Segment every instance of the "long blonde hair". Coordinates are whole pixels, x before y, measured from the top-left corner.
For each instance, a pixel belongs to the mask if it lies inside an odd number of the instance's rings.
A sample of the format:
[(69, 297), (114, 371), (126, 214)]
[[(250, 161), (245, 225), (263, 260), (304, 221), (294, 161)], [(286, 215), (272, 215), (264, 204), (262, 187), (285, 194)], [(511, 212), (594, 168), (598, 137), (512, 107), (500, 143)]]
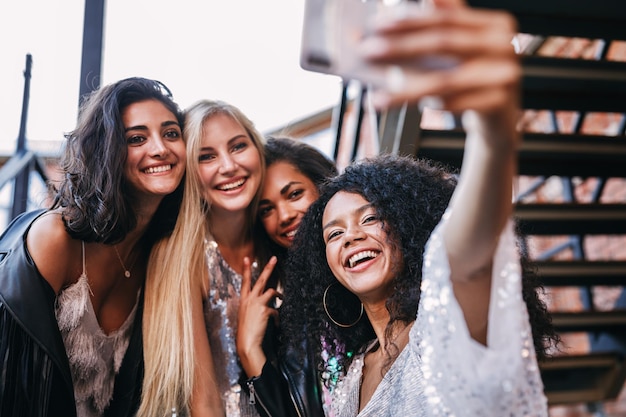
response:
[[(141, 403), (137, 417), (170, 417), (174, 407), (179, 414), (184, 413), (189, 414), (189, 405), (193, 390), (195, 366), (192, 314), (192, 297), (197, 295), (194, 291), (201, 291), (206, 295), (208, 285), (204, 245), (208, 232), (208, 222), (210, 218), (209, 204), (203, 199), (203, 189), (198, 173), (198, 160), (205, 121), (215, 114), (226, 114), (241, 124), (250, 136), (260, 155), (263, 176), (265, 171), (265, 162), (263, 150), (263, 137), (248, 118), (237, 108), (222, 101), (201, 100), (185, 111), (185, 125), (183, 134), (186, 144), (187, 159), (184, 195), (176, 225), (170, 237), (162, 240), (155, 245), (150, 256), (145, 287), (145, 303), (143, 319), (144, 360), (145, 368)], [(248, 209), (248, 231), (252, 228), (256, 214), (260, 193), (259, 189)]]

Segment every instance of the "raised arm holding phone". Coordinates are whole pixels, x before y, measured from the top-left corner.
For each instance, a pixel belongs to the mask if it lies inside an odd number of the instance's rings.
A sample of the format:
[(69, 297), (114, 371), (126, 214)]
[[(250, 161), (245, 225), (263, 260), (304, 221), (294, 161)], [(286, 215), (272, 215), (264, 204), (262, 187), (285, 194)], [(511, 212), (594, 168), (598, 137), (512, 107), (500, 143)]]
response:
[[(459, 0), (441, 0), (385, 6), (380, 2), (337, 2), (308, 0), (302, 60), (303, 68), (357, 79), (369, 86), (372, 102), (379, 109), (417, 102), (462, 114), (467, 137), (463, 166), (457, 183), (452, 173), (431, 162), (415, 161), (407, 157), (380, 156), (352, 166), (325, 187), (300, 224), (287, 264), (283, 305), (279, 311), (284, 352), (294, 351), (305, 344), (314, 348), (314, 367), (319, 373), (319, 387), (312, 386), (327, 416), (465, 415), (470, 416), (547, 416), (547, 405), (535, 357), (544, 357), (551, 342), (557, 340), (535, 286), (523, 279), (510, 218), (512, 210), (512, 180), (517, 171), (517, 153), (520, 137), (516, 129), (521, 68), (511, 42), (516, 34), (516, 20), (507, 12), (472, 9)], [(294, 415), (310, 415), (318, 406), (307, 409), (305, 404), (294, 404)], [(333, 26), (344, 17), (366, 18), (343, 26)], [(263, 404), (271, 404), (276, 398), (260, 398)]]

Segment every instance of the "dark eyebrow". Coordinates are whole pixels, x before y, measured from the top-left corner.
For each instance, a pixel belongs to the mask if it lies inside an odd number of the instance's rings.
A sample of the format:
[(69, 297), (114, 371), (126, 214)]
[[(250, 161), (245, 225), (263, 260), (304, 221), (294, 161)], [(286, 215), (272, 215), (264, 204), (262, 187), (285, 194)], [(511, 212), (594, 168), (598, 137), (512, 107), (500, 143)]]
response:
[(175, 125), (179, 127), (180, 129), (180, 124), (176, 121), (166, 121), (161, 124), (162, 127), (167, 127), (173, 125)]
[[(125, 132), (131, 131), (132, 130), (148, 130), (147, 126), (143, 125), (136, 125), (138, 126), (133, 126), (125, 128)], [(161, 127), (166, 127), (174, 125), (178, 126), (180, 128), (179, 122), (175, 121), (166, 121), (161, 124)]]
[[(291, 181), (283, 187), (281, 188), (280, 193), (282, 195), (284, 195), (289, 189), (292, 185), (297, 184), (302, 184), (301, 182), (293, 181)], [(259, 201), (259, 206), (265, 204), (270, 204), (270, 200), (266, 199), (263, 199)]]
[[(356, 213), (358, 215), (360, 215), (369, 209), (374, 207), (372, 203), (368, 203), (364, 205), (360, 207), (359, 207), (352, 212)], [(332, 220), (322, 227), (322, 231), (326, 230), (328, 228), (333, 226), (339, 222), (336, 220)]]
[(144, 130), (142, 131), (148, 130), (147, 126), (143, 125), (136, 125), (138, 126), (133, 126), (125, 128), (125, 132), (127, 132), (133, 130)]
[(297, 184), (302, 184), (301, 182), (293, 181), (291, 181), (283, 187), (281, 188), (280, 193), (282, 195), (284, 195), (289, 189), (292, 185)]

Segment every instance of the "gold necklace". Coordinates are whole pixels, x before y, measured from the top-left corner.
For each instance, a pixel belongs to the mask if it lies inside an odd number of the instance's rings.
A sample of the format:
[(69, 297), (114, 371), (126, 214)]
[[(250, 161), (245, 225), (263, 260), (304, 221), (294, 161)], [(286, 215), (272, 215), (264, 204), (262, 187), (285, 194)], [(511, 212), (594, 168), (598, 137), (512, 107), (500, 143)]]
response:
[(127, 278), (131, 278), (131, 272), (136, 262), (138, 257), (134, 260), (130, 267), (130, 268), (127, 269), (122, 259), (116, 246), (117, 245), (113, 245), (116, 254), (120, 263), (124, 270), (124, 276)]

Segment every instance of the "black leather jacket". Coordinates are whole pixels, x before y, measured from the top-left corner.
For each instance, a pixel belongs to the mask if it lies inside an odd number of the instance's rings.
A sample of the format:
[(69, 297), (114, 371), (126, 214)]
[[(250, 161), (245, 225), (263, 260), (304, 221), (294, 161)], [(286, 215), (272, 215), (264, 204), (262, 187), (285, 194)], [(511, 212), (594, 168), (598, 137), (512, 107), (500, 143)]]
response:
[[(44, 210), (24, 213), (13, 220), (0, 237), (0, 355), (2, 359), (0, 375), (0, 415), (15, 417), (76, 417), (76, 411), (72, 379), (63, 341), (56, 320), (54, 306), (56, 295), (45, 279), (40, 275), (26, 248), (25, 237), (33, 221), (42, 214)], [(132, 336), (119, 373), (116, 378), (113, 399), (105, 413), (106, 416), (133, 416), (138, 406), (143, 369), (141, 322), (143, 302), (141, 297), (136, 317)]]
[[(302, 341), (300, 352), (292, 348), (280, 357), (266, 362), (260, 376), (251, 378), (246, 381), (246, 386), (250, 390), (251, 400), (254, 399), (258, 412), (264, 417), (324, 417), (322, 405), (322, 394), (317, 371), (315, 366), (314, 353), (306, 341)], [(302, 350), (307, 354), (302, 356)], [(269, 334), (275, 333), (268, 330)]]

